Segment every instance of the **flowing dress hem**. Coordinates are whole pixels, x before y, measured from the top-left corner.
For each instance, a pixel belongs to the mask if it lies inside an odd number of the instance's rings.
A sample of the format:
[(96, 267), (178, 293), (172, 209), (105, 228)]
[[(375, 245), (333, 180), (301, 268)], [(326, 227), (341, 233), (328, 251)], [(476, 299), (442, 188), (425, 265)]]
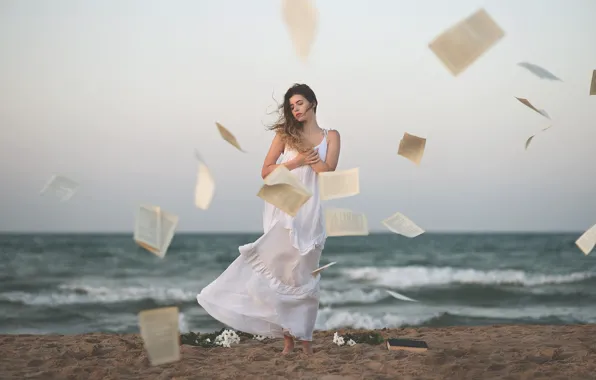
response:
[[(302, 341), (312, 341), (312, 335), (308, 337), (300, 337), (295, 335), (290, 328), (284, 327), (276, 323), (261, 318), (246, 316), (216, 304), (207, 300), (199, 294), (196, 297), (197, 301), (201, 307), (217, 320), (235, 330), (255, 335), (260, 335), (271, 338), (282, 338), (287, 335), (288, 335), (297, 340)], [(228, 313), (232, 313), (240, 317), (247, 319), (251, 319), (270, 324), (276, 328), (265, 331), (266, 330), (248, 329), (246, 324), (241, 327), (234, 322), (227, 318), (220, 311), (224, 310)]]
[(259, 257), (258, 253), (255, 247), (255, 243), (250, 243), (239, 247), (239, 251), (247, 264), (251, 266), (255, 274), (259, 275), (265, 278), (272, 290), (279, 294), (299, 299), (317, 295), (319, 291), (319, 276), (312, 276), (309, 282), (301, 286), (294, 286), (285, 284), (271, 273), (265, 264)]

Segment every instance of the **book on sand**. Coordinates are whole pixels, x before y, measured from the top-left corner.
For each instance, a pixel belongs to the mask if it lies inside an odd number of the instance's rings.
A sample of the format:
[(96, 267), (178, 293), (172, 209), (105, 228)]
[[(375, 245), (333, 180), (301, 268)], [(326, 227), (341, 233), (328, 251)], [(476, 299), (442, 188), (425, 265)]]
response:
[(386, 343), (388, 350), (405, 350), (415, 352), (424, 352), (428, 350), (428, 346), (425, 341), (408, 339), (397, 339), (391, 338), (386, 340)]

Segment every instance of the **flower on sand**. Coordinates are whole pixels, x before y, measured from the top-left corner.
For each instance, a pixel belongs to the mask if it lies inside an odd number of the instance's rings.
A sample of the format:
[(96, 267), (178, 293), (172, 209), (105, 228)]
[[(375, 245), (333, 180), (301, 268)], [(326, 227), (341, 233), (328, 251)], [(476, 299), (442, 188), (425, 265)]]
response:
[(231, 344), (235, 344), (240, 343), (240, 339), (236, 332), (232, 330), (224, 330), (220, 335), (215, 338), (215, 340), (214, 344), (229, 348), (231, 347)]
[(356, 344), (356, 343), (353, 339), (349, 339), (346, 343), (344, 337), (339, 335), (336, 331), (334, 334), (333, 341), (333, 343), (337, 344), (339, 346), (346, 344), (350, 346), (352, 346)]
[(338, 346), (342, 346), (345, 342), (344, 343), (344, 338), (340, 336), (339, 335), (336, 331), (334, 334), (333, 341), (333, 343), (337, 344)]

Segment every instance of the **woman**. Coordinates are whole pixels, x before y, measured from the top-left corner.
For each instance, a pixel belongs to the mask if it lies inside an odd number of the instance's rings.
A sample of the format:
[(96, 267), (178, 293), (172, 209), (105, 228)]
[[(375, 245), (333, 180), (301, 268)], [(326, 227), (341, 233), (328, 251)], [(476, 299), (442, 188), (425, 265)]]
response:
[[(235, 329), (257, 335), (285, 338), (282, 354), (293, 352), (295, 339), (302, 341), (303, 352), (312, 354), (312, 336), (319, 307), (319, 285), (320, 275), (313, 276), (311, 272), (319, 267), (319, 261), (326, 239), (325, 228), (319, 194), (317, 173), (336, 170), (340, 151), (340, 134), (336, 131), (319, 128), (316, 117), (318, 103), (314, 93), (306, 84), (295, 84), (285, 94), (278, 122), (269, 128), (276, 133), (264, 162), (261, 173), (263, 179), (278, 166), (285, 165), (314, 194), (301, 208), (296, 215), (292, 217), (269, 203), (265, 203), (263, 217), (264, 234), (255, 242), (239, 247), (240, 255), (219, 277), (203, 289), (197, 297), (199, 304), (214, 318)], [(275, 163), (283, 153), (280, 165)]]

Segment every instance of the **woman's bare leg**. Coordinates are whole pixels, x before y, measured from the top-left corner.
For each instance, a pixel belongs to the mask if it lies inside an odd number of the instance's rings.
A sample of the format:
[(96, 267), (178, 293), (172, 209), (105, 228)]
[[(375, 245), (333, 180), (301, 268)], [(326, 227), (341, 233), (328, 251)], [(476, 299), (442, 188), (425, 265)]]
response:
[(304, 353), (307, 354), (313, 354), (312, 343), (311, 341), (302, 341), (302, 348)]
[(284, 335), (284, 348), (282, 352), (282, 355), (285, 355), (292, 352), (294, 348), (294, 341), (293, 337), (286, 335)]

